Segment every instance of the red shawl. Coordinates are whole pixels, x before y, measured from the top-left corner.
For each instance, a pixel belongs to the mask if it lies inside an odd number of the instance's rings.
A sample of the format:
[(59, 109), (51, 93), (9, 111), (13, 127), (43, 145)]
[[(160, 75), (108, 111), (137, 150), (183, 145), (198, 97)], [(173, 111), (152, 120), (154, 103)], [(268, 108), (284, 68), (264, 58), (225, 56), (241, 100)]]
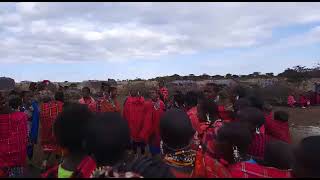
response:
[(79, 101), (80, 104), (86, 104), (91, 111), (93, 112), (97, 112), (97, 108), (96, 101), (91, 97), (88, 99), (81, 98)]
[(142, 97), (128, 97), (125, 102), (124, 104), (123, 111), (123, 116), (128, 122), (130, 130), (131, 138), (135, 141), (139, 141), (143, 140), (139, 135), (140, 131), (142, 130), (144, 117), (144, 98)]
[(59, 113), (62, 112), (63, 104), (62, 102), (56, 101), (52, 101), (50, 102), (41, 104), (40, 109), (40, 114), (41, 134), (41, 144), (43, 148), (43, 151), (48, 152), (57, 152), (58, 150), (58, 146), (57, 146), (55, 137), (53, 131), (53, 125)]
[(267, 135), (271, 137), (272, 138), (283, 141), (289, 143), (291, 143), (291, 139), (289, 131), (289, 127), (288, 122), (283, 122), (276, 120), (272, 120), (268, 122), (266, 122), (266, 131)]
[(268, 137), (262, 130), (259, 135), (258, 133), (257, 135), (255, 132), (252, 138), (252, 143), (250, 145), (248, 150), (248, 154), (249, 154), (257, 158), (261, 159), (265, 158), (264, 157), (265, 146), (268, 141)]
[(232, 178), (290, 178), (291, 176), (291, 171), (287, 170), (281, 170), (271, 167), (267, 167), (256, 164), (251, 163), (247, 162), (241, 162), (231, 165), (229, 165), (228, 168), (231, 174)]
[(119, 112), (119, 113), (121, 112), (120, 105), (116, 99), (113, 100), (113, 104), (111, 101), (111, 100), (105, 98), (101, 98), (97, 103), (97, 112)]
[(165, 102), (166, 101), (167, 101), (169, 96), (168, 89), (164, 87), (163, 86), (160, 90), (160, 92)]
[(1, 158), (0, 168), (9, 167), (20, 166), (24, 166), (26, 161), (27, 151), (26, 153), (27, 141), (27, 122), (28, 118), (26, 114), (22, 112), (15, 112), (10, 114), (1, 114), (0, 117), (0, 160)]
[(144, 124), (143, 122), (144, 127), (142, 129), (140, 133), (140, 137), (144, 139), (146, 143), (148, 143), (158, 147), (160, 147), (160, 132), (159, 127), (160, 119), (163, 113), (164, 113), (165, 107), (164, 103), (159, 99), (158, 98), (159, 107), (156, 106), (156, 102), (154, 102), (151, 100), (146, 100), (144, 104)]

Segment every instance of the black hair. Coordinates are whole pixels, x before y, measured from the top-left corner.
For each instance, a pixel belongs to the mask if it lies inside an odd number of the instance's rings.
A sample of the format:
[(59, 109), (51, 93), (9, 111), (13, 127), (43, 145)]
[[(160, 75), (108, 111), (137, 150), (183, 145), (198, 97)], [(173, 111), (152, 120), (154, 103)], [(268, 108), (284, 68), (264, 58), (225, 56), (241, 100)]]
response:
[(289, 118), (289, 114), (287, 112), (283, 111), (276, 111), (274, 114), (274, 119), (282, 122), (288, 122)]
[(247, 92), (246, 88), (245, 88), (242, 86), (237, 86), (234, 90), (234, 94), (237, 96), (239, 96), (239, 98), (243, 98), (247, 96)]
[(246, 108), (251, 106), (251, 105), (250, 101), (246, 98), (240, 98), (242, 99), (238, 99), (234, 104), (233, 109), (234, 107), (234, 112), (237, 112), (241, 109)]
[(62, 102), (64, 102), (64, 95), (63, 91), (57, 91), (55, 94), (55, 98), (54, 96), (55, 100)]
[(176, 102), (180, 107), (184, 105), (184, 101), (185, 97), (183, 93), (180, 91), (176, 91), (176, 95), (175, 93), (173, 97), (174, 102)]
[(242, 109), (237, 113), (237, 117), (240, 122), (246, 122), (252, 125), (252, 127), (259, 128), (265, 123), (265, 118), (264, 114), (260, 109), (252, 107), (249, 107)]
[(111, 86), (109, 86), (108, 91), (108, 93), (112, 93), (111, 92), (117, 89), (117, 87)]
[(215, 92), (217, 92), (221, 89), (220, 88), (216, 83), (209, 82), (211, 83), (208, 83), (204, 86), (207, 87), (212, 87)]
[(88, 90), (90, 94), (91, 92), (90, 88), (86, 86), (87, 87), (83, 87), (82, 90), (82, 91), (86, 89), (87, 90)]
[(208, 114), (209, 114), (210, 119), (214, 120), (219, 117), (218, 106), (214, 100), (215, 99), (211, 99), (207, 98), (202, 94), (198, 96), (198, 104), (200, 105), (201, 111), (205, 114), (203, 115)]
[(79, 104), (75, 103), (71, 103), (69, 104), (64, 106), (62, 111), (57, 117), (53, 127), (54, 129), (54, 133), (57, 140), (58, 145), (59, 145), (64, 148), (67, 148), (69, 152), (73, 153), (74, 152), (84, 152), (84, 149), (83, 144), (86, 133), (87, 127), (89, 120), (93, 115), (86, 105)]
[(285, 170), (293, 168), (292, 167), (292, 165), (294, 161), (293, 149), (292, 148), (289, 144), (281, 141), (275, 140), (267, 143), (265, 149), (264, 160), (266, 163), (265, 165)]
[(166, 165), (160, 158), (148, 157), (140, 157), (132, 162), (128, 168), (128, 171), (134, 172), (139, 174), (140, 175), (145, 178), (175, 178), (175, 177), (172, 173), (169, 166)]
[(263, 111), (264, 109), (264, 103), (263, 99), (259, 96), (255, 94), (252, 94), (248, 96), (248, 100), (250, 101), (251, 105), (252, 106), (259, 109)]
[(160, 135), (163, 142), (169, 147), (173, 149), (179, 149), (185, 147), (189, 145), (191, 140), (195, 133), (195, 131), (192, 126), (191, 121), (188, 116), (185, 112), (179, 109), (170, 109), (170, 110), (164, 113), (160, 120)]
[(247, 125), (240, 122), (230, 122), (232, 123), (227, 123), (225, 124), (218, 130), (217, 135), (217, 141), (221, 143), (226, 143), (232, 146), (237, 146), (238, 149), (240, 154), (245, 155), (247, 154), (247, 152), (252, 140), (252, 136), (250, 131)]
[(88, 128), (88, 133), (86, 138), (87, 150), (92, 153), (96, 160), (99, 165), (109, 165), (111, 166), (123, 159), (127, 148), (130, 142), (130, 138), (129, 129), (127, 121), (123, 119), (119, 113), (113, 112), (107, 112), (109, 113), (104, 113), (96, 115), (92, 120), (91, 118)]
[(197, 93), (193, 91), (190, 91), (186, 93), (185, 98), (185, 104), (188, 106), (193, 107), (197, 105), (198, 99), (198, 95)]
[(293, 169), (293, 173), (296, 178), (308, 177), (309, 178), (319, 178), (320, 176), (319, 166), (320, 158), (319, 154), (320, 150), (320, 136), (311, 136), (304, 138), (299, 144), (294, 153), (295, 155), (295, 164)]
[(14, 109), (17, 109), (22, 106), (22, 100), (20, 96), (16, 95), (12, 95), (10, 96), (9, 97), (9, 106)]

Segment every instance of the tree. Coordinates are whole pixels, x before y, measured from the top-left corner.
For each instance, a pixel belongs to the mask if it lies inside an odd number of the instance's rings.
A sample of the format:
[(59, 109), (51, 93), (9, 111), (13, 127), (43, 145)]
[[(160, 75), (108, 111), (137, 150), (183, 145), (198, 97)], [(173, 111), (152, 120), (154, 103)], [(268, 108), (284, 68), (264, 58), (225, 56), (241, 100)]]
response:
[(232, 74), (228, 73), (227, 75), (226, 73), (226, 78), (232, 78)]
[(266, 73), (266, 76), (270, 77), (274, 77), (274, 73)]
[(261, 73), (259, 72), (253, 72), (252, 76), (253, 75), (255, 77), (257, 77), (261, 75)]

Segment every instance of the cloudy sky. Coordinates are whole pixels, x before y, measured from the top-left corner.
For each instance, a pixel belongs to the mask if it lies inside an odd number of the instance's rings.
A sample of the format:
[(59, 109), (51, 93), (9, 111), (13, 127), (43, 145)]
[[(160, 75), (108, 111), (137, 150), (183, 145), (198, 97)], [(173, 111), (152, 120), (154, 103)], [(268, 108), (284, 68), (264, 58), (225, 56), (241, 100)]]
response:
[(275, 3), (271, 2), (261, 3), (197, 3), (193, 2), (185, 3), (151, 3), (147, 2), (127, 3), (119, 3), (101, 2), (89, 3), (85, 2), (79, 3), (66, 2), (62, 3), (26, 2), (28, 3), (0, 3), (0, 76), (8, 76), (14, 78), (18, 81), (25, 80), (31, 80), (36, 81), (46, 79), (57, 81), (80, 81), (88, 79), (100, 79), (113, 78), (117, 79), (148, 78), (164, 75), (170, 75), (174, 74), (187, 75), (192, 73), (198, 75), (205, 73), (213, 75), (218, 74), (224, 75), (229, 72), (233, 74), (247, 74), (255, 71), (280, 73), (287, 67), (298, 65), (314, 66), (320, 59), (320, 3)]

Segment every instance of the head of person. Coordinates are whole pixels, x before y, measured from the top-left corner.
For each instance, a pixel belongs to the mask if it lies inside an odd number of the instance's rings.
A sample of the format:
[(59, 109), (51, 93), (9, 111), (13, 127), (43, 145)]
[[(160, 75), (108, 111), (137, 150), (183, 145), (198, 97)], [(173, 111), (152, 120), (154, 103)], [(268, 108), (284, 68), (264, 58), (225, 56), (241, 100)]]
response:
[(89, 98), (91, 94), (90, 88), (88, 87), (83, 87), (81, 93), (82, 91), (82, 97), (85, 98)]
[(65, 105), (62, 112), (58, 115), (56, 120), (53, 126), (54, 133), (57, 141), (57, 144), (64, 149), (69, 153), (74, 154), (81, 154), (86, 153), (84, 145), (87, 130), (88, 122), (93, 116), (92, 112), (88, 109), (89, 108), (85, 105), (74, 103), (70, 103)]
[(53, 100), (54, 96), (53, 93), (49, 90), (43, 90), (39, 92), (39, 98), (41, 102), (46, 103), (52, 100)]
[(32, 91), (33, 92), (37, 90), (37, 83), (33, 82), (31, 82), (29, 86), (29, 91)]
[(227, 123), (222, 126), (218, 131), (216, 141), (215, 143), (217, 156), (220, 158), (224, 159), (226, 161), (231, 164), (242, 161), (246, 156), (248, 151), (249, 145), (250, 145), (252, 140), (252, 136), (250, 131), (248, 127), (245, 123), (237, 122), (233, 122), (231, 123)]
[(245, 88), (246, 87), (241, 86), (237, 86), (233, 91), (233, 97), (235, 100), (243, 98), (247, 96), (247, 92)]
[(151, 87), (149, 90), (149, 96), (151, 100), (156, 101), (159, 97), (159, 89), (155, 87)]
[(248, 124), (251, 132), (254, 132), (260, 129), (260, 128), (265, 122), (265, 118), (264, 114), (260, 109), (252, 107), (248, 107), (248, 108), (241, 109), (236, 115), (236, 117), (240, 122)]
[(252, 107), (254, 107), (259, 109), (263, 111), (264, 111), (264, 103), (263, 99), (259, 96), (255, 94), (252, 94), (248, 96), (248, 100), (250, 101)]
[(9, 105), (4, 95), (2, 95), (4, 94), (0, 92), (0, 114), (6, 114), (10, 112), (10, 110)]
[(203, 91), (204, 94), (206, 98), (210, 99), (214, 99), (218, 96), (219, 88), (217, 84), (213, 83), (207, 83), (204, 88)]
[(273, 167), (284, 170), (291, 169), (294, 162), (294, 158), (293, 149), (290, 144), (280, 141), (278, 141), (274, 140), (267, 143), (265, 148), (264, 161), (265, 161), (267, 166)]
[(234, 112), (236, 113), (241, 109), (243, 109), (251, 106), (251, 105), (250, 101), (246, 98), (243, 98), (236, 100), (233, 107), (234, 108)]
[(112, 166), (119, 162), (123, 160), (126, 152), (126, 148), (130, 142), (130, 136), (129, 129), (127, 121), (123, 119), (119, 113), (109, 112), (108, 113), (98, 114), (94, 118), (90, 120), (88, 127), (88, 131), (86, 139), (86, 145), (88, 152), (92, 153), (92, 154), (99, 166)]
[(162, 147), (163, 151), (169, 151), (177, 149), (189, 148), (191, 144), (195, 131), (192, 126), (191, 121), (188, 116), (183, 110), (179, 109), (171, 109), (167, 111), (166, 111), (160, 120), (160, 135), (162, 142)]
[(113, 86), (109, 87), (109, 88), (108, 92), (110, 97), (112, 98), (116, 98), (118, 95), (117, 87)]
[(296, 148), (294, 152), (295, 158), (295, 162), (293, 167), (293, 171), (292, 173), (295, 178), (319, 178), (320, 176), (319, 166), (320, 158), (319, 154), (320, 150), (320, 136), (311, 136), (303, 139)]
[(275, 112), (274, 113), (274, 120), (280, 121), (283, 122), (288, 122), (289, 118), (289, 114), (285, 111), (277, 111)]
[(29, 91), (22, 91), (21, 94), (21, 96), (23, 103), (27, 104), (31, 104), (32, 102), (33, 99), (34, 101), (34, 97), (33, 92)]
[(64, 95), (63, 91), (57, 91), (55, 94), (55, 100), (57, 101), (64, 102)]
[(181, 91), (178, 91), (174, 94), (173, 99), (174, 102), (177, 106), (182, 107), (186, 104), (183, 102), (185, 102), (184, 100), (185, 96)]
[(140, 96), (140, 92), (139, 92), (138, 88), (132, 86), (129, 88), (129, 92), (130, 96), (135, 97), (136, 97)]
[(12, 95), (10, 96), (9, 97), (9, 107), (13, 110), (19, 110), (22, 106), (22, 100), (20, 96), (16, 95)]
[(207, 97), (204, 95), (200, 95), (198, 98), (197, 111), (197, 115), (199, 119), (200, 122), (214, 121), (218, 119), (219, 118), (218, 107), (218, 106), (214, 100), (214, 99), (210, 98), (212, 99), (205, 98)]
[(186, 93), (185, 98), (185, 104), (188, 109), (192, 108), (193, 107), (197, 106), (198, 100), (198, 95), (197, 93), (193, 91), (190, 91)]

